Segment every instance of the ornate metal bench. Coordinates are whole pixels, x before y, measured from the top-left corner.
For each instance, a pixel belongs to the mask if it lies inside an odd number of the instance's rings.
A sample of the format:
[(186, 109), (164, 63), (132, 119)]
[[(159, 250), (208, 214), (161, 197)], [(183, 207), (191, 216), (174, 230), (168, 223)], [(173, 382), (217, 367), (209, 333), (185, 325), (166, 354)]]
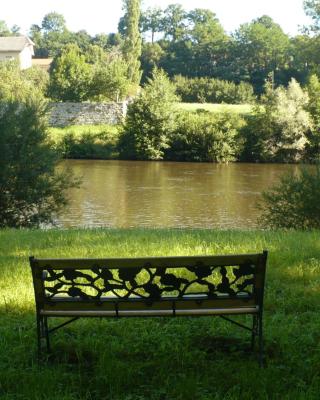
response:
[[(50, 351), (49, 334), (75, 320), (81, 317), (111, 317), (202, 316), (206, 315), (219, 316), (251, 332), (251, 343), (253, 349), (256, 335), (259, 340), (259, 364), (263, 365), (263, 331), (262, 326), (264, 285), (267, 255), (267, 250), (260, 254), (252, 254), (221, 256), (167, 257), (139, 258), (79, 259), (37, 259), (30, 256), (35, 295), (37, 322), (38, 350), (40, 355), (42, 338), (46, 341), (47, 350)], [(252, 315), (252, 328), (229, 318), (229, 315), (248, 314)], [(48, 324), (48, 317), (72, 317), (68, 321), (49, 329)]]

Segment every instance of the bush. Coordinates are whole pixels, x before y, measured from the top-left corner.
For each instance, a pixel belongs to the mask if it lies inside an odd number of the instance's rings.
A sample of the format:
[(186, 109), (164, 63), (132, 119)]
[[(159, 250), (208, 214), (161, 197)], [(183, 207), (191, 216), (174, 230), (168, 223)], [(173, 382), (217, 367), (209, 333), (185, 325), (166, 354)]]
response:
[(281, 178), (280, 183), (268, 191), (263, 193), (263, 197), (264, 203), (259, 205), (262, 210), (261, 222), (264, 226), (273, 228), (314, 229), (320, 229), (320, 166), (318, 165), (314, 168), (310, 167), (302, 167), (298, 174), (291, 173), (285, 175)]
[(122, 56), (118, 52), (108, 53), (97, 46), (90, 46), (87, 52), (83, 53), (77, 45), (68, 45), (62, 51), (60, 55), (56, 56), (52, 64), (48, 95), (55, 100), (60, 101), (73, 101), (77, 102), (86, 101), (117, 101), (122, 100), (128, 96), (131, 92), (136, 90), (127, 78), (128, 66)]
[(32, 66), (32, 67), (22, 71), (21, 73), (24, 78), (28, 81), (32, 83), (36, 88), (40, 90), (42, 94), (46, 94), (48, 88), (49, 82), (49, 76), (48, 72), (44, 70), (37, 66)]
[(309, 102), (307, 108), (311, 116), (312, 120), (312, 126), (307, 134), (308, 142), (306, 146), (306, 159), (312, 162), (319, 161), (320, 153), (320, 83), (319, 79), (316, 75), (312, 75), (309, 80), (307, 87), (309, 98)]
[(204, 111), (196, 113), (189, 113), (187, 112), (181, 113), (177, 119), (177, 126), (171, 137), (170, 148), (167, 149), (165, 158), (169, 160), (186, 161), (213, 162), (226, 162), (236, 160), (243, 144), (238, 132), (245, 122), (239, 115), (233, 113), (218, 113), (214, 114)]
[(168, 146), (170, 134), (173, 130), (175, 123), (174, 102), (178, 100), (175, 94), (175, 89), (164, 72), (160, 70), (155, 69), (151, 78), (145, 86), (138, 97), (129, 105), (124, 127), (124, 132), (120, 139), (119, 145), (120, 157), (125, 158), (143, 160), (162, 160), (164, 151)]
[(21, 71), (17, 61), (9, 61), (7, 62), (0, 62), (0, 101), (23, 101), (28, 98), (34, 96), (37, 91), (37, 96), (43, 97), (46, 85), (44, 76), (40, 72), (38, 75), (38, 70), (31, 68), (29, 72), (25, 71)]
[(179, 75), (174, 77), (174, 83), (176, 86), (177, 93), (183, 102), (196, 103), (198, 102), (203, 103), (207, 102), (214, 103), (241, 104), (254, 103), (254, 95), (253, 88), (249, 83), (243, 82), (236, 84), (233, 82), (211, 78), (187, 78)]
[(71, 175), (64, 172), (56, 173), (55, 169), (59, 161), (57, 154), (52, 148), (47, 136), (47, 105), (40, 90), (25, 73), (20, 71), (15, 63), (2, 63), (0, 67), (0, 186), (0, 227), (23, 227), (38, 226), (43, 223), (47, 223), (52, 221), (54, 214), (58, 213), (67, 203), (65, 190), (76, 184)]
[(64, 158), (83, 159), (113, 159), (117, 157), (117, 147), (119, 136), (119, 128), (115, 126), (74, 126), (62, 128), (50, 128), (49, 135), (54, 143), (54, 147)]
[(46, 105), (42, 99), (37, 96), (31, 96), (23, 102), (14, 101), (0, 102), (0, 150), (1, 154), (0, 161), (0, 227), (23, 227), (38, 226), (43, 223), (52, 222), (53, 215), (59, 212), (67, 203), (65, 192), (67, 188), (76, 184), (69, 173), (56, 173), (55, 168), (59, 160), (47, 141), (46, 128)]
[(266, 86), (266, 92), (261, 98), (261, 102), (255, 108), (252, 116), (248, 118), (248, 125), (245, 132), (247, 140), (244, 153), (247, 161), (280, 162), (297, 162), (303, 158), (307, 141), (307, 134), (312, 125), (310, 114), (305, 109), (308, 103), (308, 95), (304, 92), (296, 81), (292, 79), (287, 88), (278, 87), (275, 91), (270, 82)]
[(60, 55), (54, 58), (51, 68), (50, 75), (50, 83), (48, 89), (48, 95), (53, 99), (59, 101), (72, 101), (79, 102), (89, 99), (89, 90), (91, 82), (91, 66), (86, 61), (85, 56), (81, 53), (80, 48), (76, 45), (72, 44), (66, 46), (62, 51)]

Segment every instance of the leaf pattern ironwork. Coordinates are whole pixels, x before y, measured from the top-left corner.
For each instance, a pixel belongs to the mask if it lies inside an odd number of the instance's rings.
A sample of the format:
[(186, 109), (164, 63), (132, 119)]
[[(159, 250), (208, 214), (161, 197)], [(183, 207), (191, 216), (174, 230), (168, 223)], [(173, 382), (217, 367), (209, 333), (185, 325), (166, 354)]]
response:
[(66, 269), (55, 269), (54, 266), (47, 265), (44, 280), (45, 293), (48, 300), (63, 296), (88, 300), (98, 300), (103, 297), (109, 296), (121, 299), (140, 298), (154, 301), (169, 297), (182, 298), (192, 295), (206, 295), (210, 298), (214, 298), (221, 294), (236, 297), (243, 294), (252, 295), (254, 274), (254, 265), (249, 261), (243, 264), (235, 266), (207, 266), (200, 263), (185, 268), (155, 267), (147, 264), (139, 268), (128, 268), (110, 269), (106, 266), (93, 265), (89, 270)]

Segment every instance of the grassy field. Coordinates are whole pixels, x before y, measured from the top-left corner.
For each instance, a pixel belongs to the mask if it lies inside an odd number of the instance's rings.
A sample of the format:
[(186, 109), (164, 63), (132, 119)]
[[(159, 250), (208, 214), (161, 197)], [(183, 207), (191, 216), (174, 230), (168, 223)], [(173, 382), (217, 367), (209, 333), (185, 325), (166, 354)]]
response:
[[(81, 399), (150, 400), (182, 399), (186, 400), (231, 399), (320, 399), (320, 232), (255, 232), (196, 230), (75, 230), (27, 231), (0, 230), (0, 398), (4, 400), (33, 399), (62, 400)], [(267, 275), (265, 306), (265, 349), (267, 365), (265, 369), (259, 369), (255, 356), (248, 351), (250, 339), (248, 333), (217, 318), (180, 318), (100, 320), (83, 319), (57, 332), (52, 338), (53, 356), (38, 366), (36, 359), (36, 340), (33, 290), (28, 262), (28, 255), (55, 257), (89, 257), (211, 254), (255, 252), (263, 249), (270, 251)]]
[(238, 113), (243, 115), (246, 114), (250, 114), (252, 111), (253, 106), (249, 104), (243, 104), (239, 105), (233, 104), (221, 104), (201, 103), (177, 103), (177, 109), (180, 110), (189, 111), (194, 112), (198, 110), (205, 110), (211, 112), (226, 112), (224, 111)]

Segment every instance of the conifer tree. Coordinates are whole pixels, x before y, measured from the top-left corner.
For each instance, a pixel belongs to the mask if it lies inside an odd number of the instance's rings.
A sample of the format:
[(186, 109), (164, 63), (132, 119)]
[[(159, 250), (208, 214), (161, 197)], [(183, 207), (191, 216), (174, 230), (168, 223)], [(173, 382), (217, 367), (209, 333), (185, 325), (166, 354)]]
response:
[(124, 7), (125, 11), (125, 15), (121, 21), (122, 27), (122, 31), (125, 36), (125, 39), (123, 48), (124, 56), (128, 64), (128, 79), (134, 84), (139, 84), (141, 78), (140, 63), (141, 49), (142, 45), (141, 36), (139, 30), (139, 25), (141, 10), (140, 11), (141, 0), (123, 0)]

